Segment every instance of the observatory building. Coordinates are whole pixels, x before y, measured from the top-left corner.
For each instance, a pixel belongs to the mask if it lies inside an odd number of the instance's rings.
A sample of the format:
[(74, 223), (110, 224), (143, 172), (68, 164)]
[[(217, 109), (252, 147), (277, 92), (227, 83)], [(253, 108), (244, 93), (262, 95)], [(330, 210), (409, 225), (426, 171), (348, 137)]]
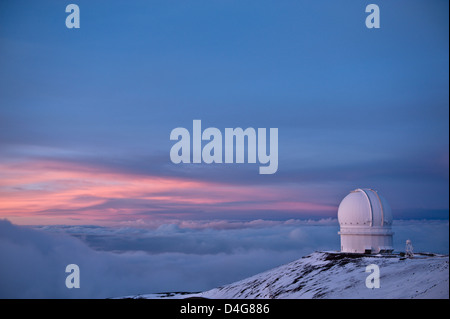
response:
[(346, 196), (339, 205), (338, 214), (338, 219), (340, 226), (341, 248), (341, 252), (354, 253), (389, 253), (393, 251), (393, 233), (391, 229), (392, 221), (392, 215), (390, 207), (386, 200), (374, 190), (370, 189), (356, 189)]

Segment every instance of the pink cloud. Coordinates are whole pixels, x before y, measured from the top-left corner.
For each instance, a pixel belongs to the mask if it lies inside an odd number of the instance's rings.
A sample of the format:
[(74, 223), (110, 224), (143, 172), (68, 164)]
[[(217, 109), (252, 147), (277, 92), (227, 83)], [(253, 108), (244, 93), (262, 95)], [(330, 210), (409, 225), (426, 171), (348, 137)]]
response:
[(214, 213), (230, 211), (250, 211), (266, 210), (298, 212), (300, 216), (303, 211), (321, 212), (335, 210), (333, 206), (297, 201), (298, 195), (294, 190), (278, 187), (259, 186), (255, 187), (200, 181), (171, 177), (140, 175), (112, 171), (105, 168), (74, 163), (43, 160), (18, 163), (0, 163), (0, 217), (7, 218), (19, 224), (53, 224), (57, 223), (78, 224), (94, 223), (105, 224), (149, 218), (184, 218), (188, 216), (192, 218), (204, 218), (206, 213), (209, 218), (214, 218)]

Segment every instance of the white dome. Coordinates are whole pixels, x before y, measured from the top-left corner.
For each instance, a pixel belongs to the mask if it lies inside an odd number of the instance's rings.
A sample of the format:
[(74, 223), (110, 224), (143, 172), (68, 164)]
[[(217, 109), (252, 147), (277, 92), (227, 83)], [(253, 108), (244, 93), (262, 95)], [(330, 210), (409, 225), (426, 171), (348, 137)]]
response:
[(346, 196), (339, 205), (338, 214), (338, 219), (340, 224), (341, 248), (341, 252), (354, 253), (388, 253), (393, 251), (393, 233), (391, 229), (392, 219), (391, 209), (386, 200), (375, 191), (371, 189), (356, 189)]
[(346, 196), (339, 205), (338, 214), (338, 220), (341, 227), (355, 226), (376, 227), (390, 226), (392, 223), (392, 214), (390, 206), (385, 199), (374, 190), (370, 189), (356, 189)]

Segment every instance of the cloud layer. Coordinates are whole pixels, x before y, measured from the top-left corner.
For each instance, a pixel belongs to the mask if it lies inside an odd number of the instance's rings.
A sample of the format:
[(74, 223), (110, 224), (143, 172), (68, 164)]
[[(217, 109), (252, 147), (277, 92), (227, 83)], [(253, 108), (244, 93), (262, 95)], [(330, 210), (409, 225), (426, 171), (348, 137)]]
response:
[[(339, 248), (338, 226), (335, 219), (315, 221), (292, 220), (284, 222), (272, 221), (235, 222), (200, 223), (196, 222), (162, 225), (156, 228), (79, 226), (43, 226), (36, 229), (12, 224), (6, 220), (0, 220), (0, 298), (101, 298), (143, 293), (170, 291), (201, 291), (235, 281), (299, 258), (316, 250), (335, 250)], [(417, 251), (448, 253), (448, 221), (396, 221), (394, 243), (396, 250), (403, 250), (405, 239), (411, 239)], [(65, 266), (72, 263), (79, 265), (81, 276), (81, 289), (67, 289), (65, 285)]]

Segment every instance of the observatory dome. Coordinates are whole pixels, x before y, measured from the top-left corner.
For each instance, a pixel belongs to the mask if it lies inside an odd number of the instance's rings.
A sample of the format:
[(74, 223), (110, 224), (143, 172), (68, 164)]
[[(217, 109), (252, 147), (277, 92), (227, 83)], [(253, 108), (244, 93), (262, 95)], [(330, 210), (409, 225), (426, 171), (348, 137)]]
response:
[(374, 190), (370, 189), (357, 189), (349, 193), (342, 201), (339, 206), (338, 213), (339, 225), (353, 225), (376, 226), (392, 225), (392, 215), (390, 206), (385, 199)]
[(393, 250), (392, 243), (393, 232), (391, 231), (392, 219), (392, 214), (391, 209), (386, 200), (374, 190), (370, 189), (356, 189), (346, 196), (339, 205), (338, 214), (338, 220), (340, 225), (341, 245), (341, 251), (345, 252), (360, 253), (371, 253), (390, 252)]

